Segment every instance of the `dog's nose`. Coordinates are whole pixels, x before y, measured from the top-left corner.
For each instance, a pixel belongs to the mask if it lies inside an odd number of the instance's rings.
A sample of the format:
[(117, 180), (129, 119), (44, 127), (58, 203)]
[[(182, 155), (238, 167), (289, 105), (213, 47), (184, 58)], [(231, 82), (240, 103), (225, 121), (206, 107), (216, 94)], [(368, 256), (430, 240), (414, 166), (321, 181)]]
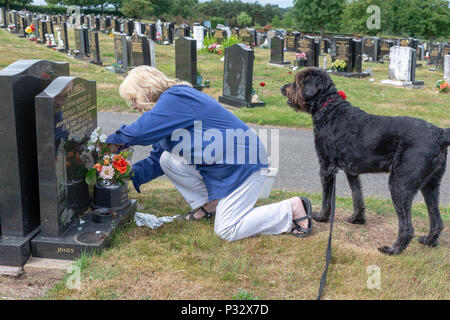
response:
[(289, 85), (290, 84), (285, 84), (284, 86), (280, 88), (280, 90), (283, 96), (284, 95), (285, 97), (286, 93), (286, 89)]

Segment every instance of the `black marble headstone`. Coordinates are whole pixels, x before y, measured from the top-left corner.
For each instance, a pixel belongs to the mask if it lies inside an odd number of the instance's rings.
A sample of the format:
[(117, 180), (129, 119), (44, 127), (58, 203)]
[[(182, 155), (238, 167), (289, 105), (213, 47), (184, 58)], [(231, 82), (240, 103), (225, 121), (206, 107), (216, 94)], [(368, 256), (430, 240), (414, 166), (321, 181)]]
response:
[(380, 39), (376, 37), (367, 37), (363, 38), (363, 53), (367, 55), (370, 61), (376, 62), (379, 61), (380, 49)]
[(306, 35), (298, 38), (297, 45), (297, 53), (305, 53), (307, 59), (304, 63), (304, 66), (311, 67), (318, 67), (318, 57), (319, 53), (316, 49), (315, 40), (315, 38), (311, 36)]
[(145, 35), (137, 34), (138, 33), (133, 33), (130, 40), (131, 40), (131, 58), (132, 66), (137, 66), (144, 65), (144, 61), (145, 59), (148, 63), (149, 62), (148, 39)]
[(69, 45), (69, 41), (67, 29), (67, 23), (65, 22), (61, 22), (60, 25), (61, 32), (62, 38), (64, 42), (64, 48), (67, 53), (70, 49)]
[(0, 28), (7, 28), (6, 10), (4, 7), (0, 7)]
[(219, 97), (219, 102), (238, 107), (251, 107), (264, 106), (265, 102), (251, 102), (252, 94), (253, 69), (254, 57), (254, 51), (243, 44), (236, 44), (225, 49), (225, 53), (223, 87), (223, 95)]
[(129, 66), (128, 62), (130, 58), (129, 59), (128, 53), (128, 49), (127, 35), (123, 33), (114, 33), (114, 43), (115, 55), (116, 63), (121, 63), (124, 67), (128, 67)]
[(92, 63), (98, 65), (102, 65), (102, 63), (100, 55), (99, 40), (98, 31), (90, 31), (89, 34), (90, 57), (90, 63)]
[(189, 37), (179, 37), (175, 42), (175, 64), (176, 78), (189, 82), (198, 90), (202, 90), (202, 86), (197, 84), (197, 59), (196, 40)]
[(391, 40), (385, 39), (381, 39), (380, 42), (380, 50), (379, 59), (384, 59), (386, 56), (386, 59), (389, 59), (389, 56), (391, 47), (395, 45), (395, 42)]
[(300, 35), (300, 33), (295, 31), (289, 33), (285, 36), (286, 46), (287, 51), (294, 52), (298, 51), (297, 50), (297, 44), (298, 38)]
[(333, 48), (332, 60), (333, 62), (337, 60), (342, 60), (346, 62), (346, 66), (344, 72), (353, 72), (354, 67), (353, 62), (354, 62), (353, 53), (353, 43), (352, 38), (348, 37), (334, 37)]
[(281, 65), (290, 64), (290, 62), (284, 60), (284, 40), (282, 37), (276, 36), (271, 39), (271, 48), (270, 63), (273, 64), (279, 64)]
[(40, 224), (39, 211), (39, 195), (35, 114), (35, 96), (47, 87), (59, 75), (69, 75), (69, 63), (58, 63), (42, 60), (19, 60), (0, 71), (0, 107), (2, 111), (2, 117), (0, 117), (0, 133), (4, 140), (0, 145), (4, 165), (0, 166), (0, 175), (2, 179), (0, 194), (0, 265), (22, 266), (29, 257), (30, 253), (29, 241), (36, 233)]

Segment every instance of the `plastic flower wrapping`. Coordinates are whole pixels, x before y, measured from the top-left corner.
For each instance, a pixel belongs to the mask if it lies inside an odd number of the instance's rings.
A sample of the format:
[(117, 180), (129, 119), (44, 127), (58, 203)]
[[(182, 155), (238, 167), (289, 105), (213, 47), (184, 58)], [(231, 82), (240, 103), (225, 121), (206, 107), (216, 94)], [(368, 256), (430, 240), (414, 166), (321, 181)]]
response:
[(132, 167), (131, 161), (129, 159), (133, 153), (129, 150), (125, 150), (117, 153), (111, 152), (106, 141), (106, 135), (102, 133), (101, 128), (97, 127), (92, 133), (86, 144), (86, 147), (89, 153), (91, 153), (96, 160), (92, 166), (88, 169), (85, 180), (87, 184), (95, 184), (98, 180), (108, 183), (118, 183), (122, 185), (124, 184), (124, 180), (129, 179)]

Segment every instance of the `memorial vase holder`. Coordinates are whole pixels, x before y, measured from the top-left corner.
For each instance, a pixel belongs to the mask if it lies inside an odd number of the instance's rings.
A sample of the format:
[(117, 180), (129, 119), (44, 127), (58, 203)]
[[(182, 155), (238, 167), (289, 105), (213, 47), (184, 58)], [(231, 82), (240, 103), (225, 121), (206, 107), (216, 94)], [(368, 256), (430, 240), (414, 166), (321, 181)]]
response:
[(129, 205), (128, 192), (128, 182), (122, 184), (110, 182), (109, 180), (99, 180), (94, 186), (92, 206), (93, 209), (106, 208), (115, 210), (119, 210), (124, 208)]

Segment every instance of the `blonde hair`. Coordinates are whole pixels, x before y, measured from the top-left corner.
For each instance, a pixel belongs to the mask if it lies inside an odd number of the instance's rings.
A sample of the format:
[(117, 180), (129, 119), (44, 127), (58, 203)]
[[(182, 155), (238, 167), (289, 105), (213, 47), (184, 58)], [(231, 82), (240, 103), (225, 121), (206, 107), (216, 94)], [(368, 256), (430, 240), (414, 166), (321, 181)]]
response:
[(192, 87), (190, 83), (185, 81), (181, 81), (177, 79), (169, 79), (164, 73), (153, 67), (142, 65), (131, 70), (128, 75), (119, 87), (119, 92), (122, 98), (126, 100), (127, 104), (131, 107), (135, 104), (147, 111), (151, 109), (153, 105), (164, 91), (175, 85), (186, 85)]

